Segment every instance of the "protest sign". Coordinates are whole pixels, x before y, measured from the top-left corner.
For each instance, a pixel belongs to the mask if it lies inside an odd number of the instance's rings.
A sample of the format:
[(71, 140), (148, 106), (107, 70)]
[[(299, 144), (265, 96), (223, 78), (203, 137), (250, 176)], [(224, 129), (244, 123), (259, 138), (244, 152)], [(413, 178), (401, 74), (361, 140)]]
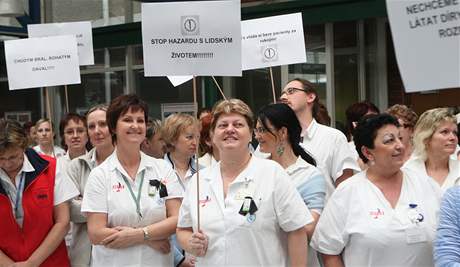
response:
[(387, 10), (398, 64), (406, 92), (413, 92), (456, 87), (460, 87), (460, 0), (387, 0)]
[(77, 43), (79, 59), (79, 65), (93, 65), (94, 63), (93, 43), (92, 38), (92, 29), (91, 22), (87, 21), (81, 22), (58, 23), (40, 24), (28, 24), (28, 31), (29, 37), (42, 37), (62, 35), (75, 35), (77, 39)]
[(5, 41), (5, 56), (9, 86), (10, 90), (71, 84), (76, 84), (80, 83), (80, 71), (78, 61), (77, 44), (75, 36), (71, 35), (34, 38)]
[(245, 70), (292, 64), (301, 63), (305, 63), (306, 59), (305, 42), (303, 29), (302, 16), (301, 12), (293, 14), (283, 15), (243, 21), (241, 22), (242, 44), (242, 69)]
[(196, 2), (142, 3), (142, 32), (144, 59), (145, 76), (196, 75), (241, 76), (241, 48), (240, 1), (200, 1)]

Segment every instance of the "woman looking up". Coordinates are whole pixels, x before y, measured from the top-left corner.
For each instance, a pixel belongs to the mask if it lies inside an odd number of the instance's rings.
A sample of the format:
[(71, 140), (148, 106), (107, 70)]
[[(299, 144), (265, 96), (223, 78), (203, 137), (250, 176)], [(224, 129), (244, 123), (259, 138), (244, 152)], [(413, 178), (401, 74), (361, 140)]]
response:
[(196, 191), (197, 175), (191, 180), (181, 207), (177, 232), (178, 241), (187, 252), (199, 257), (196, 266), (289, 266), (305, 266), (307, 262), (307, 237), (304, 227), (313, 221), (310, 213), (285, 172), (278, 164), (272, 161), (251, 156), (248, 145), (252, 138), (253, 122), (252, 112), (245, 103), (235, 98), (218, 103), (213, 110), (213, 119), (211, 128), (214, 144), (219, 148), (220, 162), (200, 171), (200, 193), (199, 197), (201, 220), (200, 231), (198, 231), (197, 210), (196, 206), (197, 198)]

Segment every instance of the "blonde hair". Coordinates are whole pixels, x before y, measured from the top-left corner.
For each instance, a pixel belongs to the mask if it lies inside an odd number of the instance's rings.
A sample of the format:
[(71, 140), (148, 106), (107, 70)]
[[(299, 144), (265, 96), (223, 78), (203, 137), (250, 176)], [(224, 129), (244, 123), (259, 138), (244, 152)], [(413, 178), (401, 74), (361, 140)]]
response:
[(418, 121), (415, 126), (414, 135), (414, 153), (418, 156), (425, 160), (426, 160), (427, 156), (426, 151), (426, 143), (432, 136), (441, 123), (446, 122), (451, 122), (457, 125), (457, 121), (455, 116), (450, 109), (446, 108), (437, 108), (425, 111), (420, 117)]
[(27, 134), (22, 126), (16, 121), (11, 120), (7, 119), (0, 119), (0, 153), (4, 152), (11, 148), (17, 148), (26, 149), (28, 142)]
[(177, 141), (180, 135), (186, 128), (190, 126), (194, 126), (198, 129), (198, 120), (194, 117), (188, 114), (181, 113), (177, 113), (171, 115), (167, 117), (162, 126), (160, 132), (161, 137), (166, 144), (168, 150), (174, 149), (173, 143)]
[(251, 132), (252, 132), (254, 125), (254, 118), (253, 113), (249, 107), (246, 103), (239, 99), (230, 99), (226, 100), (223, 100), (217, 103), (214, 107), (212, 112), (213, 116), (211, 127), (211, 131), (214, 132), (216, 125), (217, 121), (221, 115), (228, 114), (238, 114), (244, 117), (248, 125)]
[(53, 124), (51, 120), (47, 118), (41, 118), (43, 119), (39, 119), (36, 123), (35, 126), (38, 131), (39, 126), (43, 123), (48, 122), (50, 126), (51, 132), (55, 133), (54, 132), (54, 128)]

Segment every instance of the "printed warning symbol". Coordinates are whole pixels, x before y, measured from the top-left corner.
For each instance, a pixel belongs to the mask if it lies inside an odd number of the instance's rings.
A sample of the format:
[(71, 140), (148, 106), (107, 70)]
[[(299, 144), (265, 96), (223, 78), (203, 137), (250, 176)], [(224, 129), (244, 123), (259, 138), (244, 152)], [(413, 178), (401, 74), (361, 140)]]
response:
[(271, 62), (279, 60), (278, 59), (277, 45), (271, 45), (269, 46), (263, 46), (261, 47), (262, 59), (263, 62)]
[(181, 29), (182, 35), (199, 35), (200, 32), (199, 27), (199, 16), (197, 15), (189, 15), (187, 16), (181, 16)]

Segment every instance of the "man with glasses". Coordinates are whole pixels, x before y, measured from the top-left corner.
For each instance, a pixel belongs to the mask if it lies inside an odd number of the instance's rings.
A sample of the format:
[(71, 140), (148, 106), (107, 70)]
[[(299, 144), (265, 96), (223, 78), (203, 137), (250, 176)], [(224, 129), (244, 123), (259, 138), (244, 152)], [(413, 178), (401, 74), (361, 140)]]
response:
[(317, 162), (319, 168), (323, 173), (326, 178), (327, 190), (327, 198), (332, 193), (336, 186), (346, 179), (352, 176), (354, 171), (360, 171), (359, 167), (354, 159), (353, 154), (348, 145), (347, 140), (344, 134), (338, 130), (318, 123), (317, 120), (320, 105), (318, 95), (312, 83), (306, 80), (300, 79), (295, 79), (286, 84), (281, 94), (280, 101), (290, 106), (296, 114), (302, 128), (301, 139), (301, 145), (305, 148), (307, 152), (311, 153)]

